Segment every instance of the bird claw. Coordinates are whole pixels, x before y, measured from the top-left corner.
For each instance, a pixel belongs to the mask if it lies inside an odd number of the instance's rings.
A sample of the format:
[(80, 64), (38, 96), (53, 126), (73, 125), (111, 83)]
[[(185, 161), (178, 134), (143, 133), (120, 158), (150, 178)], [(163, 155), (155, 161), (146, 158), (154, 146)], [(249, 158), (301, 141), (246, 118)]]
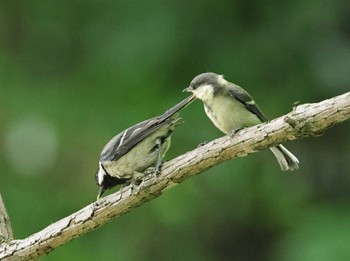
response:
[(162, 164), (157, 164), (156, 166), (152, 168), (152, 167), (147, 169), (147, 170), (144, 171), (145, 176), (150, 176), (154, 175), (158, 177), (160, 175), (161, 171)]
[(160, 175), (162, 166), (162, 162), (158, 164), (157, 164), (154, 169), (154, 172), (157, 177)]
[(131, 188), (131, 194), (134, 195), (138, 195), (140, 191), (141, 186), (143, 182), (143, 181), (142, 179), (140, 183), (139, 181), (141, 180), (135, 180), (130, 184)]
[(241, 130), (242, 129), (244, 128), (236, 128), (232, 130), (229, 134), (230, 138), (233, 138), (237, 132)]
[(140, 191), (139, 186), (138, 187), (135, 183), (131, 183), (131, 194), (133, 195), (137, 195), (139, 192)]

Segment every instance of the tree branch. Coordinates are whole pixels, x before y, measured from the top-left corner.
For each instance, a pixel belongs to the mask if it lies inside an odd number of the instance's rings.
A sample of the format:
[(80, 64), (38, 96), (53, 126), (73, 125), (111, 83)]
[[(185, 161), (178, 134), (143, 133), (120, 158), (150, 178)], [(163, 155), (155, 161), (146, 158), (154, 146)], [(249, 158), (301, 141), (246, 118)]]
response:
[(12, 240), (13, 239), (13, 235), (12, 228), (10, 222), (10, 220), (3, 201), (1, 194), (0, 195), (0, 243), (4, 241)]
[(34, 260), (50, 252), (61, 245), (94, 229), (117, 217), (130, 211), (145, 202), (160, 195), (166, 190), (183, 181), (202, 172), (207, 169), (224, 161), (247, 155), (264, 149), (287, 140), (294, 140), (304, 137), (320, 135), (329, 127), (346, 120), (350, 118), (350, 92), (318, 103), (299, 105), (291, 112), (272, 121), (241, 130), (232, 139), (228, 136), (217, 139), (203, 146), (178, 157), (164, 164), (160, 177), (148, 177), (141, 185), (137, 194), (132, 194), (130, 187), (105, 197), (62, 219), (52, 224), (41, 231), (21, 240), (13, 240), (0, 244), (0, 260), (7, 260), (18, 257), (22, 260)]

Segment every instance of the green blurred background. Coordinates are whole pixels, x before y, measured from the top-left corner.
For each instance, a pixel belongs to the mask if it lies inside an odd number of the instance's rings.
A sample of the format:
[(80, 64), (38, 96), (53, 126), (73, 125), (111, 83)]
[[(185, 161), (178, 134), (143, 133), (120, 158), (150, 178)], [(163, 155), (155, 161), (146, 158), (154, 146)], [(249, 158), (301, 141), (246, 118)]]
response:
[[(98, 190), (94, 178), (101, 149), (111, 137), (135, 123), (162, 113), (187, 95), (181, 92), (197, 74), (209, 71), (220, 73), (249, 91), (270, 119), (288, 113), (296, 101), (303, 103), (316, 102), (350, 91), (350, 9), (348, 0), (324, 1), (313, 0), (259, 1), (134, 1), (71, 1), (0, 1), (0, 190), (10, 215), (16, 238), (23, 238), (37, 231), (94, 201)], [(350, 260), (350, 123), (346, 122), (331, 129), (322, 137), (299, 140), (285, 145), (301, 160), (300, 170), (295, 173), (282, 173), (271, 152), (266, 151), (224, 163), (168, 191), (160, 197), (109, 223), (55, 250), (41, 260), (308, 260)], [(223, 136), (205, 116), (201, 102), (197, 101), (181, 113), (186, 123), (178, 127), (173, 136), (173, 145), (166, 156), (170, 159), (193, 149), (200, 143)]]

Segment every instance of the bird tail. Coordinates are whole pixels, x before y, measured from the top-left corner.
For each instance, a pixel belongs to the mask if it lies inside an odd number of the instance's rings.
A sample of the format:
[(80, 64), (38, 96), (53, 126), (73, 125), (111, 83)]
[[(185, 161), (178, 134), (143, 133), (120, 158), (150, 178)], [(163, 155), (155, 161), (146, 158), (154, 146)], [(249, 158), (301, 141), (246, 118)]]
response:
[(291, 152), (286, 149), (283, 145), (280, 144), (275, 147), (271, 147), (270, 150), (272, 151), (276, 158), (283, 172), (288, 170), (293, 171), (298, 169), (299, 167), (299, 161)]
[(167, 119), (171, 117), (181, 110), (182, 109), (188, 105), (193, 101), (195, 100), (195, 96), (193, 95), (191, 95), (183, 100), (177, 104), (175, 105), (164, 113), (164, 114), (160, 116), (163, 119)]

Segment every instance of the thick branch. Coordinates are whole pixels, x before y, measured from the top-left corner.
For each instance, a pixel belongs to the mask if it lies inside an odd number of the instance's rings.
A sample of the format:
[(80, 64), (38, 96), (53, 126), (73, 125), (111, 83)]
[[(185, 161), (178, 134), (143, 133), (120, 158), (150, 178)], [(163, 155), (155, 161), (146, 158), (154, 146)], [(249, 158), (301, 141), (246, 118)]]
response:
[(27, 260), (35, 259), (48, 253), (59, 246), (106, 223), (112, 219), (128, 212), (141, 204), (158, 196), (164, 191), (192, 176), (196, 175), (213, 166), (227, 160), (245, 156), (264, 149), (287, 140), (293, 140), (304, 137), (319, 135), (332, 125), (342, 122), (350, 118), (350, 92), (318, 103), (300, 105), (288, 114), (266, 123), (239, 131), (232, 139), (227, 136), (217, 139), (203, 146), (176, 158), (164, 164), (162, 174), (158, 177), (152, 177), (144, 181), (141, 186), (138, 194), (132, 194), (130, 187), (123, 189), (123, 193), (117, 192), (89, 205), (78, 211), (49, 226), (41, 231), (22, 240), (13, 240), (9, 243), (5, 242), (0, 245), (0, 259), (5, 261), (14, 256)]
[(3, 201), (1, 194), (0, 195), (0, 242), (5, 241), (11, 240), (13, 239), (13, 235), (12, 228), (10, 222), (10, 220)]

